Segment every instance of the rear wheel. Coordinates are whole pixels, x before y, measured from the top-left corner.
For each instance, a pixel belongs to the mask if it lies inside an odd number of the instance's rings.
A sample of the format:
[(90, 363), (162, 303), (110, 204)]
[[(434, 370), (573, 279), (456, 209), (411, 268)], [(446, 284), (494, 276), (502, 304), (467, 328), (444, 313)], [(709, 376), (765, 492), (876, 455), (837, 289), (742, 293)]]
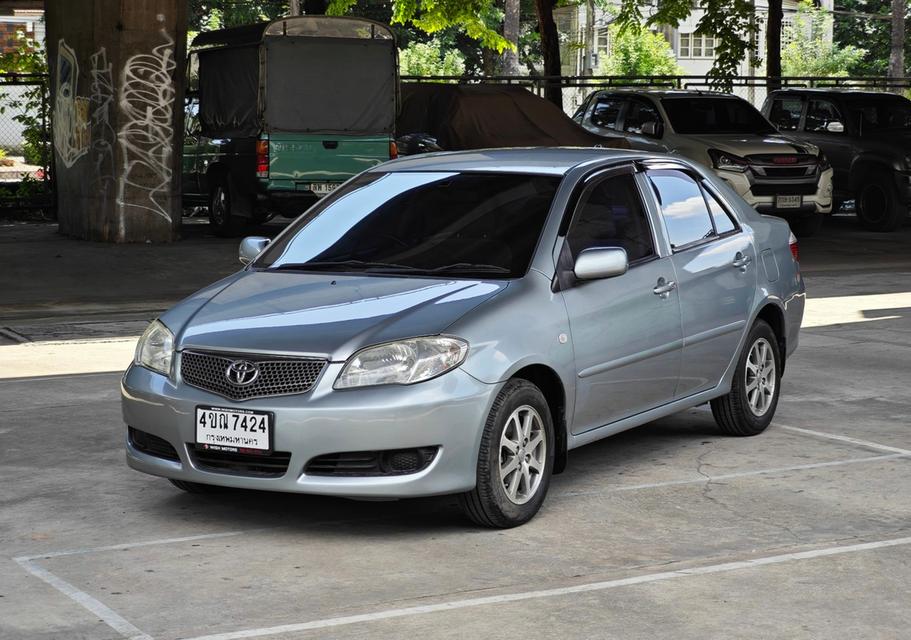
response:
[(223, 487), (198, 483), (188, 481), (169, 479), (169, 482), (176, 487), (188, 493), (195, 494), (204, 494), (219, 493), (225, 491)]
[(907, 207), (900, 200), (898, 190), (893, 182), (891, 172), (884, 175), (866, 177), (858, 189), (855, 196), (855, 204), (856, 214), (862, 226), (869, 230), (886, 232), (898, 229), (902, 224), (907, 214)]
[(510, 380), (498, 396), (487, 419), (478, 456), (476, 488), (460, 496), (460, 504), (468, 517), (481, 526), (497, 528), (511, 528), (527, 522), (538, 512), (548, 490), (554, 459), (554, 435), (552, 418), (545, 398), (536, 385), (524, 380)]
[(777, 407), (780, 391), (781, 358), (775, 333), (765, 321), (758, 319), (753, 326), (740, 356), (732, 383), (731, 391), (726, 395), (711, 401), (712, 412), (718, 426), (726, 434), (736, 436), (754, 436), (764, 431), (771, 422)]
[(229, 178), (222, 176), (213, 177), (210, 190), (209, 209), (210, 224), (214, 234), (225, 237), (232, 237), (240, 234), (244, 221), (233, 213), (232, 204), (232, 198)]

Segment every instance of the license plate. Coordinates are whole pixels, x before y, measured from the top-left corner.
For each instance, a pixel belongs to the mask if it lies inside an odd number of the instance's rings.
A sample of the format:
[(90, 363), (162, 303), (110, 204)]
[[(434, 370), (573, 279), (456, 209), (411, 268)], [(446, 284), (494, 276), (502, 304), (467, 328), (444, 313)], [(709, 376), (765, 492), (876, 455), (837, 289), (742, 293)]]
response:
[(316, 195), (321, 197), (330, 193), (337, 187), (339, 183), (310, 183), (310, 190)]
[(201, 448), (235, 453), (266, 453), (272, 450), (273, 432), (273, 413), (247, 410), (197, 406), (196, 411), (196, 445)]
[(782, 209), (795, 208), (799, 208), (802, 204), (802, 197), (799, 195), (780, 195), (776, 197), (776, 208)]

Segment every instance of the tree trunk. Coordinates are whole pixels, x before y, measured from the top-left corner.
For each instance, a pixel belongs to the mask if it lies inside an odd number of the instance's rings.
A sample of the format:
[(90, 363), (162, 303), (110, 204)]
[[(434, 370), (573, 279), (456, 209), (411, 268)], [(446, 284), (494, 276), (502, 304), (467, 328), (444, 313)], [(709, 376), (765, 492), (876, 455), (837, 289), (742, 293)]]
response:
[(300, 0), (290, 0), (289, 5), (289, 15), (295, 16), (296, 15), (300, 15), (301, 11)]
[(905, 74), (904, 55), (905, 33), (905, 15), (907, 7), (907, 0), (892, 0), (892, 18), (891, 41), (891, 50), (889, 68), (889, 76), (893, 78), (903, 77)]
[(584, 36), (584, 60), (582, 73), (589, 76), (594, 75), (595, 41), (595, 0), (586, 0), (586, 18)]
[(504, 75), (519, 75), (518, 44), (520, 24), (520, 0), (505, 0), (504, 7), (503, 37), (513, 45), (514, 49), (508, 49), (503, 52), (500, 62), (500, 73)]
[(768, 16), (766, 38), (766, 74), (769, 92), (781, 88), (780, 78), (782, 74), (781, 61), (781, 38), (783, 14), (782, 0), (768, 0)]
[[(541, 41), (541, 46), (544, 63), (544, 72), (545, 76), (557, 77), (561, 75), (559, 40), (556, 24), (553, 15), (554, 0), (535, 0), (535, 5)], [(562, 109), (562, 92), (559, 81), (550, 80), (545, 83), (545, 97)]]

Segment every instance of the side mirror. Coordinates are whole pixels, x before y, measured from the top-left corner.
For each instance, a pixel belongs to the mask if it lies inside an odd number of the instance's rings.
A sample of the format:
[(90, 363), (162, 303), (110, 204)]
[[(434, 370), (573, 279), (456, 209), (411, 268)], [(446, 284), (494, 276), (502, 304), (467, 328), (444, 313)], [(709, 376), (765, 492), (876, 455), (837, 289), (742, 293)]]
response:
[(576, 278), (580, 280), (592, 280), (609, 278), (623, 275), (628, 269), (628, 258), (625, 249), (617, 247), (594, 247), (582, 251), (576, 259), (573, 269)]
[(246, 265), (253, 261), (265, 248), (270, 243), (270, 239), (265, 237), (251, 236), (243, 239), (240, 244), (239, 251), (239, 260), (242, 264)]
[(843, 133), (845, 130), (844, 124), (839, 121), (831, 121), (826, 126), (826, 131), (833, 133)]
[(647, 121), (641, 125), (641, 134), (648, 137), (661, 138), (663, 135), (663, 124), (656, 121)]

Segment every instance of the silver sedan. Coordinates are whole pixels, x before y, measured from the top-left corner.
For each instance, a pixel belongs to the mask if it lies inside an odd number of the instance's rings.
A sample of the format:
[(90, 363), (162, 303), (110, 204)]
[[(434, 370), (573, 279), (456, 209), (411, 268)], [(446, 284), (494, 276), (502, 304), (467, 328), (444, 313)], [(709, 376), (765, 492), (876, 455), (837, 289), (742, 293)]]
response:
[(588, 149), (527, 149), (438, 154), (387, 163), (358, 176), (310, 209), (273, 240), (247, 237), (240, 249), (243, 270), (185, 299), (149, 326), (121, 383), (129, 465), (194, 493), (227, 487), (370, 498), (458, 494), (467, 516), (483, 526), (508, 527), (527, 522), (541, 507), (552, 475), (564, 469), (570, 449), (709, 401), (720, 430), (735, 436), (757, 435), (769, 425), (776, 410), (786, 358), (796, 349), (805, 296), (795, 241), (784, 221), (758, 214), (710, 172), (693, 163), (656, 154)]

